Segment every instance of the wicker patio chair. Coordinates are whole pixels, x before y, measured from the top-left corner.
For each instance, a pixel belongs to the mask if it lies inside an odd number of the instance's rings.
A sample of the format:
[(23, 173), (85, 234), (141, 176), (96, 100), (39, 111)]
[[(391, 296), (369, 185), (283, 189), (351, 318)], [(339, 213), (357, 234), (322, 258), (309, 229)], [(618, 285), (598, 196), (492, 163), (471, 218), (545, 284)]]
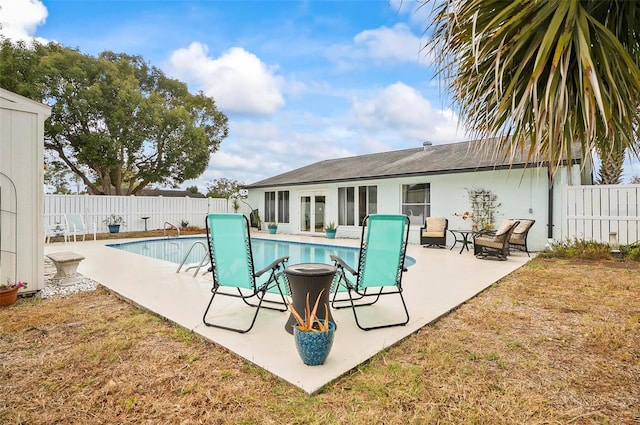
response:
[(425, 224), (420, 230), (420, 244), (425, 247), (434, 246), (441, 248), (446, 247), (446, 237), (448, 226), (448, 220), (444, 217), (426, 217)]
[(509, 244), (510, 248), (521, 250), (526, 252), (530, 257), (527, 245), (527, 236), (529, 231), (535, 222), (535, 220), (527, 219), (520, 219), (518, 224), (515, 228), (509, 240)]
[(496, 257), (501, 260), (506, 260), (509, 253), (509, 240), (515, 228), (519, 223), (519, 221), (505, 220), (495, 233), (483, 233), (481, 232), (474, 236), (474, 253), (477, 258)]

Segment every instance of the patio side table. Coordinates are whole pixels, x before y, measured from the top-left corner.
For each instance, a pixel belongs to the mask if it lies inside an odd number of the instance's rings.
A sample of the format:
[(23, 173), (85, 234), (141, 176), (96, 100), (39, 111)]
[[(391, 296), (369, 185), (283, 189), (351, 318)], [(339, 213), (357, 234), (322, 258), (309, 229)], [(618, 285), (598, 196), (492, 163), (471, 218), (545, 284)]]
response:
[[(329, 308), (329, 320), (335, 323), (331, 314), (330, 303), (330, 294), (331, 286), (337, 267), (322, 263), (301, 263), (286, 267), (284, 271), (289, 283), (293, 306), (299, 312), (304, 312), (306, 303), (306, 297), (309, 292), (309, 299), (312, 307), (323, 288), (324, 290), (320, 299), (318, 310), (318, 317), (324, 318), (324, 305), (326, 304)], [(288, 333), (293, 334), (293, 326), (296, 322), (295, 318), (291, 313), (285, 325), (285, 329)]]
[(451, 251), (455, 247), (458, 242), (461, 242), (462, 246), (460, 250), (459, 254), (461, 254), (465, 248), (469, 251), (469, 245), (473, 244), (473, 241), (469, 237), (473, 235), (475, 231), (468, 229), (449, 229), (449, 232), (451, 232), (454, 238), (454, 242), (450, 249)]

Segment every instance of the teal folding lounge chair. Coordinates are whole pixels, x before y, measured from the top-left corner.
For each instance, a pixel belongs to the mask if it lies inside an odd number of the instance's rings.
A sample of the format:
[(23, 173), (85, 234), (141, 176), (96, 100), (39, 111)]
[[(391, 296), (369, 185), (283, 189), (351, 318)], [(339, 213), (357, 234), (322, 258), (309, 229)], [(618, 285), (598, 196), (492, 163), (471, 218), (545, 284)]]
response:
[[(336, 279), (336, 294), (341, 287), (346, 288), (348, 299), (336, 299), (335, 293), (332, 302), (332, 307), (337, 308), (351, 307), (357, 325), (360, 329), (367, 330), (405, 325), (409, 320), (409, 314), (403, 297), (401, 285), (405, 259), (410, 221), (406, 215), (395, 215), (374, 214), (366, 216), (363, 222), (361, 243), (357, 272), (336, 255), (330, 256), (337, 268)], [(357, 310), (364, 306), (372, 306), (383, 296), (398, 295), (404, 311), (403, 318), (398, 322), (365, 326), (360, 323)]]
[[(212, 213), (207, 215), (206, 221), (208, 245), (213, 279), (212, 296), (203, 316), (203, 321), (205, 325), (242, 333), (246, 333), (252, 329), (261, 306), (267, 308), (279, 311), (287, 311), (287, 304), (282, 290), (286, 287), (286, 279), (283, 272), (289, 257), (282, 257), (275, 260), (260, 271), (255, 272), (249, 230), (249, 222), (243, 214), (223, 213)], [(252, 321), (248, 328), (240, 329), (213, 323), (207, 320), (207, 315), (217, 294), (237, 298), (255, 309)], [(268, 290), (273, 290), (276, 300), (265, 299)], [(249, 302), (253, 297), (257, 298), (257, 304)], [(263, 305), (263, 302), (274, 306)]]

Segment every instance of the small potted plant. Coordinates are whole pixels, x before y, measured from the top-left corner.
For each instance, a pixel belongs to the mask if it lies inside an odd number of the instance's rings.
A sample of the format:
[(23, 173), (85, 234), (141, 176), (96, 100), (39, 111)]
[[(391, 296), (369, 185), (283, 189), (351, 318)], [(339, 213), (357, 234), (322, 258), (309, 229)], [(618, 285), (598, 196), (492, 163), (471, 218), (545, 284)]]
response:
[(328, 356), (332, 346), (335, 332), (335, 324), (329, 320), (329, 312), (327, 303), (324, 305), (325, 309), (325, 319), (319, 319), (316, 313), (324, 289), (319, 293), (312, 310), (310, 306), (309, 293), (307, 293), (305, 306), (304, 317), (296, 311), (292, 303), (288, 303), (289, 310), (296, 320), (294, 327), (294, 338), (297, 350), (304, 364), (313, 366), (323, 364)]
[(267, 224), (267, 228), (270, 234), (275, 234), (277, 230), (278, 226), (276, 222), (270, 222)]
[(123, 217), (120, 215), (113, 214), (109, 216), (104, 220), (103, 219), (104, 224), (106, 224), (109, 230), (109, 233), (118, 233), (120, 229), (120, 226), (125, 224)]
[(335, 223), (336, 222), (331, 221), (326, 225), (324, 230), (325, 230), (326, 237), (329, 239), (334, 239), (336, 235), (337, 227)]
[(255, 208), (250, 215), (252, 225), (255, 224), (255, 226), (258, 230), (262, 230), (262, 221), (259, 212), (260, 211), (256, 209)]
[(13, 283), (8, 279), (7, 279), (6, 283), (0, 283), (0, 306), (8, 306), (14, 304), (17, 300), (18, 291), (23, 288), (27, 288), (27, 283), (20, 281)]

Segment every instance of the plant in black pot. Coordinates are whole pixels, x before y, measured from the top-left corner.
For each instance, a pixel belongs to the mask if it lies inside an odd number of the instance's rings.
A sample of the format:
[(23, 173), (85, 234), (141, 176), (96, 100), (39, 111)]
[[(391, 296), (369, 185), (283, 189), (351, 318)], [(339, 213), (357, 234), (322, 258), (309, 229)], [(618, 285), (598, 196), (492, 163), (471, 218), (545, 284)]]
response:
[(304, 364), (313, 366), (323, 364), (328, 356), (332, 346), (335, 332), (335, 324), (329, 320), (329, 307), (325, 303), (325, 318), (320, 320), (316, 314), (323, 290), (319, 294), (312, 310), (310, 306), (309, 293), (307, 293), (304, 317), (296, 311), (292, 303), (288, 305), (289, 310), (296, 319), (294, 326), (294, 338), (297, 350)]
[(120, 226), (125, 224), (123, 217), (120, 215), (113, 214), (109, 216), (104, 220), (103, 221), (107, 226), (109, 230), (109, 233), (118, 233), (120, 229)]

